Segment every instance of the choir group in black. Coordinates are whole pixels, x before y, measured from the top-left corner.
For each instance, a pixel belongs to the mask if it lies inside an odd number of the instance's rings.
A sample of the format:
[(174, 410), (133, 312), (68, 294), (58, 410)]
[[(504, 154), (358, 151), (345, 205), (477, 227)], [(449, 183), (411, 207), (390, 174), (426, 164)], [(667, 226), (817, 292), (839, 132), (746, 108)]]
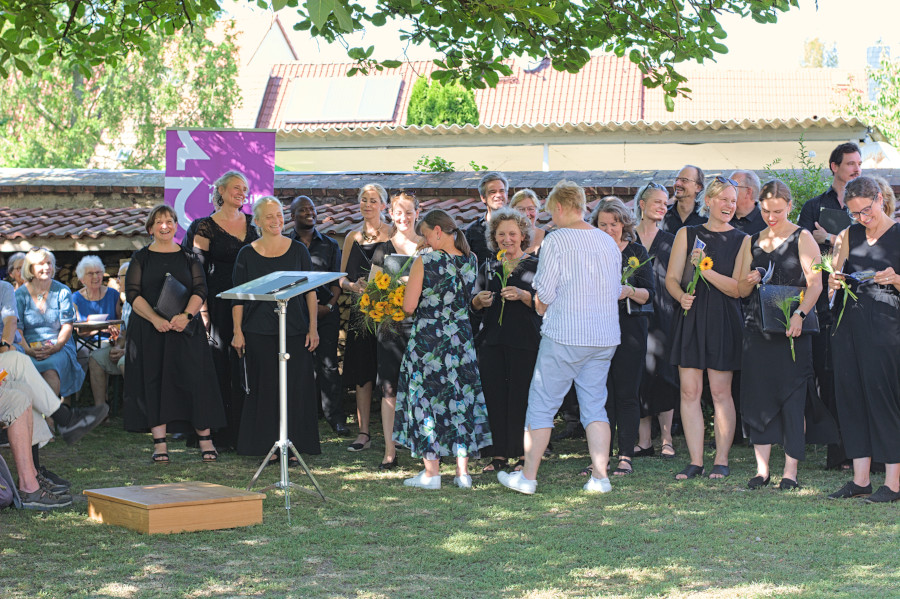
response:
[[(380, 184), (365, 185), (359, 192), (360, 228), (347, 234), (343, 248), (316, 230), (315, 204), (303, 195), (292, 202), (293, 230), (285, 237), (282, 204), (272, 197), (256, 201), (252, 216), (240, 212), (248, 193), (246, 177), (232, 170), (215, 183), (216, 212), (193, 223), (180, 247), (174, 244), (176, 214), (164, 206), (153, 210), (146, 224), (154, 243), (134, 254), (124, 287), (134, 312), (127, 331), (125, 425), (131, 431), (153, 431), (155, 462), (167, 463), (166, 431), (196, 432), (205, 461), (216, 461), (216, 445), (247, 455), (264, 455), (277, 437), (277, 325), (273, 311), (252, 303), (218, 300), (221, 291), (277, 270), (318, 270), (348, 273), (334, 284), (290, 301), (288, 324), (289, 378), (289, 436), (303, 453), (320, 454), (317, 416), (319, 402), (332, 429), (346, 435), (338, 370), (339, 295), (362, 293), (372, 264), (384, 268), (386, 255), (415, 256), (403, 308), (409, 316), (395, 335), (374, 334), (351, 323), (347, 330), (342, 382), (355, 388), (357, 436), (347, 450), (362, 451), (371, 447), (370, 410), (377, 388), (385, 443), (380, 470), (398, 469), (397, 444), (424, 460), (425, 469), (405, 485), (440, 489), (440, 458), (456, 459), (456, 486), (471, 487), (467, 458), (486, 457), (485, 471), (521, 470), (529, 445), (525, 413), (542, 334), (541, 300), (531, 282), (540, 271), (541, 242), (554, 234), (535, 224), (542, 203), (530, 189), (518, 192), (507, 207), (508, 182), (501, 173), (487, 173), (478, 188), (486, 213), (463, 232), (444, 211), (434, 210), (420, 218), (418, 199), (406, 190), (390, 198)], [(638, 191), (631, 209), (614, 196), (602, 199), (586, 220), (610, 236), (621, 252), (618, 323), (621, 339), (610, 362), (605, 407), (618, 461), (614, 477), (635, 473), (634, 457), (656, 454), (650, 434), (657, 419), (663, 458), (676, 458), (671, 432), (677, 407), (690, 459), (676, 479), (729, 477), (729, 453), (737, 429), (753, 444), (758, 468), (747, 484), (754, 489), (770, 485), (769, 460), (772, 444), (782, 444), (786, 456), (779, 489), (799, 488), (798, 466), (809, 443), (829, 444), (828, 467), (852, 469), (853, 478), (831, 498), (866, 497), (870, 503), (900, 499), (900, 225), (894, 223), (891, 187), (861, 174), (859, 148), (842, 143), (829, 158), (834, 180), (828, 192), (805, 202), (796, 225), (789, 218), (794, 205), (789, 188), (778, 179), (762, 184), (750, 170), (706, 180), (701, 169), (687, 165), (675, 179), (673, 204), (664, 185), (651, 181)], [(166, 321), (152, 309), (168, 274), (192, 291), (184, 314)], [(775, 309), (767, 289), (801, 290), (775, 332), (766, 313)], [(704, 460), (704, 389), (714, 409), (715, 456), (708, 472)], [(885, 484), (873, 493), (869, 473), (884, 466)], [(504, 282), (503, 264), (515, 266)]]

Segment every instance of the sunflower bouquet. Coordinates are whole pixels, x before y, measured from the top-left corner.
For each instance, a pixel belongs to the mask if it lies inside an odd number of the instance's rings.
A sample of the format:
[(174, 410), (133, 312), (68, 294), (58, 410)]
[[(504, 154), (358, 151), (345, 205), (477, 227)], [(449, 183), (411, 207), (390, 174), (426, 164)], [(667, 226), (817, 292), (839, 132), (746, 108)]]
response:
[[(804, 291), (801, 290), (798, 295), (781, 297), (780, 299), (776, 300), (775, 305), (780, 309), (784, 316), (784, 321), (780, 321), (785, 327), (785, 331), (789, 330), (790, 326), (789, 321), (794, 309), (795, 301), (798, 307), (803, 302), (804, 296)], [(796, 362), (796, 359), (794, 343), (794, 337), (789, 337), (790, 341), (791, 353), (793, 361)]]
[[(834, 260), (834, 256), (831, 252), (823, 255), (820, 262), (813, 264), (811, 268), (815, 272), (826, 272), (830, 274), (837, 274), (833, 264)], [(843, 291), (843, 298), (842, 305), (834, 330), (836, 330), (840, 323), (849, 297), (855, 301), (859, 300), (857, 296), (850, 288), (849, 285), (843, 278), (838, 279)]]
[[(357, 321), (361, 327), (373, 334), (388, 333), (396, 333), (400, 322), (404, 320), (407, 316), (402, 307), (404, 301), (406, 285), (402, 282), (400, 273), (391, 273), (384, 271), (380, 271), (371, 276), (363, 292), (356, 297), (355, 302)], [(409, 263), (415, 256), (411, 256), (400, 272), (404, 272)]]
[[(524, 256), (519, 258), (513, 259), (507, 257), (507, 250), (502, 249), (497, 253), (496, 257), (500, 264), (500, 270), (497, 274), (502, 289), (507, 286), (507, 282), (509, 277), (516, 269)], [(501, 309), (498, 324), (502, 325), (503, 314), (505, 307), (506, 299), (502, 297)]]
[[(690, 295), (694, 295), (698, 282), (701, 278), (708, 288), (709, 285), (702, 273), (711, 269), (714, 264), (712, 258), (701, 253), (702, 258), (701, 258), (694, 271), (692, 280), (687, 284), (686, 292)], [(687, 315), (687, 310), (684, 310), (684, 315)]]

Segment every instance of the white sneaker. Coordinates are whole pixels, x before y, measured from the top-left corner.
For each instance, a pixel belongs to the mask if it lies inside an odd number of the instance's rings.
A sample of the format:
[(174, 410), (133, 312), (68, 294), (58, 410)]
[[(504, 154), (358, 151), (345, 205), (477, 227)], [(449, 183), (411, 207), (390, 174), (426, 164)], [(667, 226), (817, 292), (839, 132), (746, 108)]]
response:
[(457, 487), (461, 488), (466, 489), (472, 488), (472, 477), (466, 473), (461, 476), (454, 477), (454, 483)]
[(436, 490), (441, 488), (441, 479), (440, 475), (434, 476), (427, 476), (425, 470), (423, 470), (414, 477), (403, 480), (405, 486), (416, 487), (426, 489)]
[(588, 492), (601, 493), (609, 493), (612, 489), (609, 478), (598, 479), (591, 476), (587, 483), (583, 487), (584, 490)]
[(524, 494), (534, 494), (536, 490), (537, 481), (525, 479), (522, 471), (518, 471), (510, 473), (501, 470), (497, 475), (499, 482), (506, 487)]

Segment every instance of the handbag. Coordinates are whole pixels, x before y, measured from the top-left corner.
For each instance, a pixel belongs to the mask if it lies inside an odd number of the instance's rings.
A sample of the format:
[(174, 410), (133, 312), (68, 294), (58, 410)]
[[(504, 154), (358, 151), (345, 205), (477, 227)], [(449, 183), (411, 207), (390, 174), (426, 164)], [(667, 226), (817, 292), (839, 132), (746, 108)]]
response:
[(654, 314), (653, 302), (649, 301), (644, 304), (640, 304), (631, 300), (631, 298), (626, 298), (625, 300), (626, 314), (633, 316), (649, 316)]
[[(758, 286), (758, 294), (760, 306), (761, 322), (761, 328), (764, 333), (779, 334), (784, 334), (787, 328), (782, 310), (776, 304), (784, 298), (796, 296), (806, 288), (794, 286), (772, 285), (766, 284)], [(815, 334), (820, 332), (818, 317), (814, 307), (803, 321), (802, 328), (802, 334)]]
[(154, 307), (154, 311), (167, 320), (171, 320), (176, 315), (184, 312), (190, 298), (190, 291), (170, 273), (166, 273), (164, 283), (158, 299)]

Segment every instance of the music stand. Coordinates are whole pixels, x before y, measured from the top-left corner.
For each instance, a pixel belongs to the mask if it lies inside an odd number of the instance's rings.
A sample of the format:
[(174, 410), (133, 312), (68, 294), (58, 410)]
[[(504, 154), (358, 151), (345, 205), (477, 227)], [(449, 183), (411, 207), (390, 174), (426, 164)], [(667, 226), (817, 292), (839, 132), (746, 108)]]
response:
[(216, 296), (222, 299), (276, 302), (275, 311), (278, 315), (279, 331), (279, 437), (257, 470), (246, 489), (250, 490), (273, 454), (278, 450), (280, 459), (280, 480), (262, 490), (279, 488), (285, 491), (285, 506), (290, 521), (290, 489), (295, 488), (308, 492), (308, 490), (290, 481), (288, 475), (288, 450), (291, 450), (318, 493), (325, 502), (326, 497), (309, 468), (291, 441), (287, 437), (287, 361), (290, 357), (286, 350), (286, 321), (288, 301), (292, 298), (310, 291), (346, 275), (346, 273), (299, 271), (277, 271), (223, 292)]

